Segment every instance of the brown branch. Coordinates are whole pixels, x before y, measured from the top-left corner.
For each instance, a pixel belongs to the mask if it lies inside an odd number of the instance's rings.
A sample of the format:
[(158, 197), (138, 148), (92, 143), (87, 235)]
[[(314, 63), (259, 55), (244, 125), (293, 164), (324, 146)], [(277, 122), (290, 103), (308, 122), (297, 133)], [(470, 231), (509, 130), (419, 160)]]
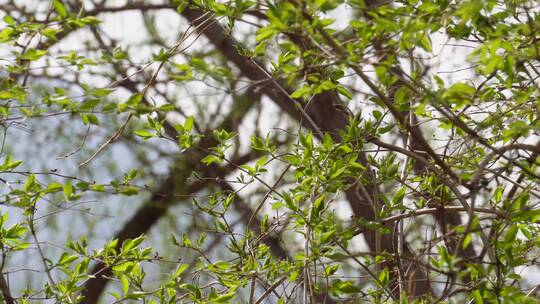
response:
[(13, 304), (15, 303), (14, 299), (11, 294), (8, 284), (4, 276), (3, 271), (4, 269), (6, 256), (4, 248), (4, 244), (0, 243), (0, 245), (2, 253), (2, 257), (0, 267), (0, 288), (2, 295), (3, 298), (6, 303), (7, 304)]
[(0, 274), (0, 287), (2, 294), (3, 300), (4, 300), (6, 304), (14, 304), (15, 302), (12, 296), (11, 295), (8, 285), (3, 275), (4, 274)]
[[(400, 220), (418, 216), (422, 215), (435, 214), (441, 212), (440, 208), (422, 208), (424, 209), (413, 210), (407, 213), (400, 214), (392, 216), (382, 219), (382, 223), (387, 223), (394, 222)], [(477, 207), (472, 210), (475, 212), (491, 214), (495, 215), (499, 217), (505, 217), (505, 214), (497, 210), (492, 208)], [(451, 206), (445, 207), (443, 206), (444, 211), (453, 213), (464, 212), (468, 212), (469, 210), (461, 206)]]

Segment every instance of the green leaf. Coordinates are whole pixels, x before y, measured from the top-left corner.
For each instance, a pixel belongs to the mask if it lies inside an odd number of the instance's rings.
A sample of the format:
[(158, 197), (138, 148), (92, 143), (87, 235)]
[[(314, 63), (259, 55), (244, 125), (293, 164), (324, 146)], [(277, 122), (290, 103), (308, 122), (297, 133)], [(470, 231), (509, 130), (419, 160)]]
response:
[(72, 195), (74, 191), (73, 185), (69, 182), (67, 183), (65, 183), (63, 187), (63, 192), (65, 200), (68, 201), (70, 200)]
[(78, 256), (76, 255), (69, 255), (68, 253), (64, 252), (59, 259), (59, 260), (57, 263), (57, 264), (62, 266), (66, 266), (78, 259)]
[(338, 264), (332, 264), (334, 265), (327, 266), (325, 270), (325, 273), (326, 277), (327, 277), (334, 274), (339, 268), (341, 266)]
[(125, 295), (124, 298), (126, 299), (130, 299), (139, 300), (144, 298), (147, 294), (147, 292), (138, 291), (134, 291), (133, 293)]
[(122, 291), (125, 296), (128, 293), (129, 289), (129, 282), (128, 278), (125, 274), (121, 274), (120, 277), (122, 287)]
[(263, 151), (265, 151), (265, 145), (264, 141), (260, 138), (254, 135), (251, 138), (251, 147), (256, 150)]
[(175, 276), (179, 277), (180, 276), (189, 268), (189, 264), (179, 264), (175, 272)]
[(421, 34), (419, 40), (419, 45), (427, 52), (432, 52), (432, 45), (430, 37), (426, 34)]
[(518, 232), (518, 226), (516, 225), (514, 225), (510, 227), (506, 233), (505, 237), (504, 238), (505, 245), (509, 246), (513, 246), (514, 242), (516, 241), (516, 237)]
[(89, 111), (96, 107), (100, 102), (100, 99), (93, 98), (95, 99), (89, 99), (84, 101), (79, 107), (80, 110), (83, 111)]
[(14, 29), (12, 28), (5, 28), (0, 31), (0, 43), (4, 43), (10, 41), (12, 38), (13, 33), (14, 35)]
[(130, 97), (126, 102), (127, 105), (130, 106), (135, 106), (141, 103), (143, 97), (141, 93), (135, 93), (130, 96)]
[(291, 97), (297, 99), (295, 98), (306, 97), (310, 92), (310, 87), (308, 86), (304, 86), (294, 91), (291, 95)]
[(174, 66), (177, 70), (179, 72), (175, 73), (171, 73), (171, 77), (175, 80), (179, 81), (183, 81), (192, 79), (193, 77), (190, 65), (185, 63), (183, 64), (174, 64)]
[(82, 114), (81, 116), (82, 120), (85, 125), (90, 124), (88, 123), (95, 125), (99, 125), (99, 121), (96, 115), (92, 114)]
[(36, 179), (34, 174), (30, 174), (32, 175), (29, 175), (25, 184), (24, 190), (27, 192), (30, 192), (33, 187), (36, 183), (35, 181)]
[(467, 234), (464, 238), (463, 240), (462, 247), (463, 249), (467, 248), (472, 240), (472, 236), (471, 234)]
[(34, 61), (40, 58), (46, 54), (48, 52), (45, 50), (39, 50), (31, 48), (26, 51), (26, 52), (21, 55), (20, 54), (20, 59), (32, 61)]
[(134, 262), (125, 262), (113, 266), (112, 268), (114, 272), (120, 273), (125, 272), (133, 268)]
[(308, 135), (300, 133), (300, 142), (302, 145), (303, 146), (309, 150), (313, 149), (313, 135), (311, 131), (310, 131), (306, 134)]
[(194, 119), (193, 116), (189, 116), (186, 120), (184, 124), (184, 130), (189, 133), (190, 132), (192, 131), (194, 123)]
[(383, 268), (385, 269), (381, 270), (378, 276), (379, 282), (384, 286), (386, 286), (388, 282), (389, 278), (389, 272), (387, 268)]
[(236, 296), (236, 292), (233, 291), (213, 298), (211, 300), (212, 303), (227, 303)]
[(93, 16), (86, 16), (80, 19), (79, 20), (83, 23), (87, 25), (94, 26), (99, 24), (102, 22), (97, 17)]
[(312, 220), (313, 220), (317, 219), (320, 214), (320, 212), (324, 209), (325, 205), (325, 201), (326, 197), (323, 195), (320, 196), (320, 197), (316, 199), (313, 203), (312, 210)]
[(155, 137), (157, 136), (153, 133), (147, 130), (138, 130), (134, 132), (135, 134), (136, 135), (143, 138), (145, 140), (149, 139), (150, 138)]
[(3, 18), (3, 20), (6, 24), (10, 25), (14, 25), (15, 23), (15, 22), (12, 16), (6, 14)]
[(164, 104), (159, 107), (159, 111), (168, 112), (175, 110), (175, 106), (172, 104)]
[(405, 86), (401, 86), (394, 94), (394, 101), (397, 103), (402, 104), (408, 102), (409, 102), (410, 94), (410, 90)]
[(208, 155), (202, 159), (201, 162), (205, 164), (209, 165), (213, 163), (218, 163), (222, 162), (222, 160), (216, 156), (212, 155)]
[(120, 193), (124, 195), (130, 196), (137, 195), (139, 193), (137, 188), (133, 186), (124, 186), (119, 190), (119, 194)]
[(449, 88), (443, 93), (443, 98), (453, 103), (456, 103), (460, 105), (472, 103), (470, 99), (476, 91), (475, 88), (466, 83), (461, 82), (453, 85)]
[(341, 85), (338, 85), (336, 89), (338, 93), (350, 100), (354, 97), (353, 96), (351, 92), (348, 89)]
[(275, 30), (269, 27), (264, 27), (257, 30), (256, 38), (256, 42), (260, 42), (271, 38), (276, 34)]
[(223, 261), (220, 261), (216, 262), (212, 265), (219, 269), (224, 270), (230, 269), (231, 265), (229, 262)]
[(360, 290), (354, 282), (349, 280), (348, 281), (334, 280), (332, 286), (332, 291), (337, 294), (351, 294), (356, 293)]
[(406, 192), (406, 189), (407, 188), (403, 187), (396, 192), (392, 198), (392, 202), (394, 205), (403, 203), (403, 200), (405, 196)]
[(64, 188), (63, 187), (61, 184), (57, 183), (53, 183), (49, 184), (46, 190), (47, 193), (52, 193), (60, 191)]
[(493, 195), (493, 200), (498, 203), (502, 200), (502, 198), (504, 191), (504, 187), (500, 186), (498, 187), (497, 187)]
[(347, 171), (347, 167), (343, 166), (341, 167), (335, 172), (330, 176), (330, 179), (335, 179), (340, 177)]
[(1, 171), (7, 171), (12, 170), (16, 168), (24, 162), (21, 160), (12, 161), (12, 159), (11, 155), (8, 155), (5, 160), (3, 165), (1, 166), (0, 167)]
[(53, 6), (55, 10), (58, 14), (59, 15), (63, 18), (65, 18), (67, 15), (67, 11), (65, 5), (59, 0), (53, 0)]

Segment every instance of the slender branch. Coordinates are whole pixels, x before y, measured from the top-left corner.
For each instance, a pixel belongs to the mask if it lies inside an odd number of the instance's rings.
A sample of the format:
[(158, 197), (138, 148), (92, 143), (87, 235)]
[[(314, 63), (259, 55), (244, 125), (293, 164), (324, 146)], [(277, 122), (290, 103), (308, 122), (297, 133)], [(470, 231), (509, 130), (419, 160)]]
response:
[(2, 252), (1, 264), (0, 265), (0, 288), (3, 298), (6, 303), (7, 304), (14, 304), (15, 302), (11, 294), (11, 292), (8, 283), (5, 278), (3, 272), (5, 264), (6, 255), (3, 243), (0, 243), (0, 247)]

